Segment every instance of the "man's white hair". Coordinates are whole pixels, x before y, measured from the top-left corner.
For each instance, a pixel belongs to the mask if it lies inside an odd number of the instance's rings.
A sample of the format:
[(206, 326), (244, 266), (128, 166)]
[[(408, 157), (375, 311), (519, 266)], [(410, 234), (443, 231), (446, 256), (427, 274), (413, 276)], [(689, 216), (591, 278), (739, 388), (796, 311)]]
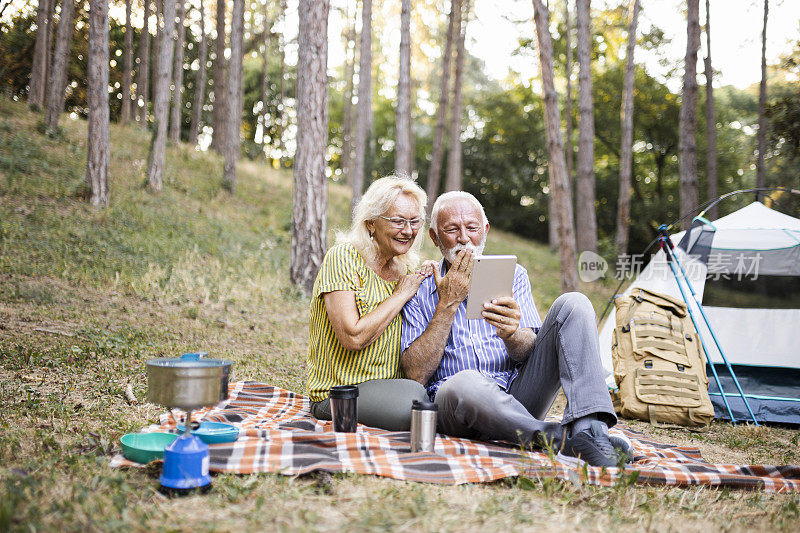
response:
[(438, 236), (438, 214), (443, 205), (449, 202), (460, 200), (466, 200), (472, 203), (480, 212), (482, 220), (482, 226), (485, 227), (488, 223), (484, 208), (474, 195), (464, 191), (450, 191), (439, 196), (434, 203), (431, 211), (430, 226)]

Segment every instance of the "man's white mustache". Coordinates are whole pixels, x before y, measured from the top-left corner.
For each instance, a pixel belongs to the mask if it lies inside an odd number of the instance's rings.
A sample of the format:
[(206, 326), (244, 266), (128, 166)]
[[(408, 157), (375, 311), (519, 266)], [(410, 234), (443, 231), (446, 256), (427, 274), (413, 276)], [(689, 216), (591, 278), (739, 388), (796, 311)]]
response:
[(479, 248), (470, 242), (463, 244), (460, 243), (451, 248), (451, 251), (455, 254), (463, 250), (470, 250), (474, 252)]
[(483, 252), (485, 245), (485, 239), (481, 244), (476, 246), (471, 242), (463, 243), (459, 243), (448, 249), (441, 248), (441, 251), (446, 261), (451, 264), (455, 261), (456, 254), (463, 250), (471, 250), (474, 256), (481, 255)]

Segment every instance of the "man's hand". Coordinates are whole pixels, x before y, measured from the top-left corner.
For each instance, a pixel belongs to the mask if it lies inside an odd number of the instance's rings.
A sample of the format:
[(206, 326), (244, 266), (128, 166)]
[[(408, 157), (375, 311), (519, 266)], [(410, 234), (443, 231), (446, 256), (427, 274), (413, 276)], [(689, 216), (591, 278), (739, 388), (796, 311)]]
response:
[(521, 311), (518, 303), (511, 297), (500, 297), (484, 304), (484, 309), (482, 313), (483, 318), (490, 324), (496, 328), (498, 336), (505, 341), (511, 338), (518, 331), (521, 315)]
[(407, 378), (415, 380), (424, 385), (437, 369), (443, 355), (447, 340), (451, 330), (455, 315), (461, 303), (467, 297), (472, 269), (472, 252), (468, 250), (462, 250), (456, 256), (446, 275), (442, 278), (439, 268), (434, 268), (433, 273), (439, 297), (435, 312), (425, 330), (401, 355), (401, 363), (404, 374)]
[(437, 267), (433, 272), (440, 303), (448, 307), (457, 306), (466, 299), (468, 293), (473, 263), (473, 256), (471, 250), (462, 250), (456, 254), (455, 261), (450, 267), (446, 275), (442, 277)]
[(496, 328), (497, 334), (503, 341), (510, 357), (517, 361), (525, 361), (532, 351), (536, 336), (531, 328), (525, 327), (520, 328), (521, 310), (519, 305), (513, 297), (500, 297), (484, 304), (483, 317), (487, 322)]

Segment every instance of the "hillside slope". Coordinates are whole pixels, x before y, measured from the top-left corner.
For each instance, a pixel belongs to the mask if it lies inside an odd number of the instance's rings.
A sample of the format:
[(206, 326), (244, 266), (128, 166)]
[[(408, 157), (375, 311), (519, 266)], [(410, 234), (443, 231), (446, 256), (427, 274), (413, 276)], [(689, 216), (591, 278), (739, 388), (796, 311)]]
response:
[[(279, 330), (285, 342), (303, 344), (305, 335), (304, 314), (308, 303), (288, 281), (291, 208), (291, 172), (252, 162), (242, 161), (237, 194), (231, 197), (221, 186), (222, 160), (214, 154), (200, 152), (184, 144), (168, 149), (164, 192), (156, 197), (144, 189), (148, 136), (137, 127), (112, 125), (111, 202), (108, 208), (97, 212), (80, 198), (85, 192), (85, 121), (64, 118), (62, 135), (51, 139), (37, 132), (37, 116), (18, 103), (0, 100), (0, 142), (4, 148), (0, 154), (0, 213), (1, 227), (0, 270), (5, 280), (1, 289), (6, 300), (65, 303), (64, 289), (134, 297), (137, 301), (158, 303), (160, 310), (187, 321), (180, 329), (195, 331), (197, 322), (238, 324), (250, 312), (274, 320), (276, 314), (287, 313), (296, 319), (296, 328)], [(499, 231), (490, 233), (488, 253), (513, 253), (528, 268), (542, 315), (559, 292), (558, 258), (544, 246)], [(329, 189), (329, 242), (333, 242), (335, 230), (349, 223), (349, 193), (346, 187), (331, 182)], [(611, 291), (610, 285), (597, 283), (584, 287), (597, 306), (604, 304)], [(426, 238), (424, 256), (438, 259), (438, 253)]]

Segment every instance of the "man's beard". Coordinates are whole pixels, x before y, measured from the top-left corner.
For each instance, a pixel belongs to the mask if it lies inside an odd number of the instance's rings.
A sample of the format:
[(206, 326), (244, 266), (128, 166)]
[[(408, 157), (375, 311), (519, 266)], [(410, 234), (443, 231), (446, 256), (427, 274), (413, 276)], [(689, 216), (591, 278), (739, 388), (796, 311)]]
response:
[(471, 242), (464, 244), (459, 243), (451, 248), (447, 249), (441, 246), (440, 245), (440, 250), (447, 263), (451, 265), (454, 263), (457, 253), (465, 249), (473, 251), (473, 257), (480, 255), (482, 255), (485, 245), (485, 236), (480, 244), (476, 246)]

